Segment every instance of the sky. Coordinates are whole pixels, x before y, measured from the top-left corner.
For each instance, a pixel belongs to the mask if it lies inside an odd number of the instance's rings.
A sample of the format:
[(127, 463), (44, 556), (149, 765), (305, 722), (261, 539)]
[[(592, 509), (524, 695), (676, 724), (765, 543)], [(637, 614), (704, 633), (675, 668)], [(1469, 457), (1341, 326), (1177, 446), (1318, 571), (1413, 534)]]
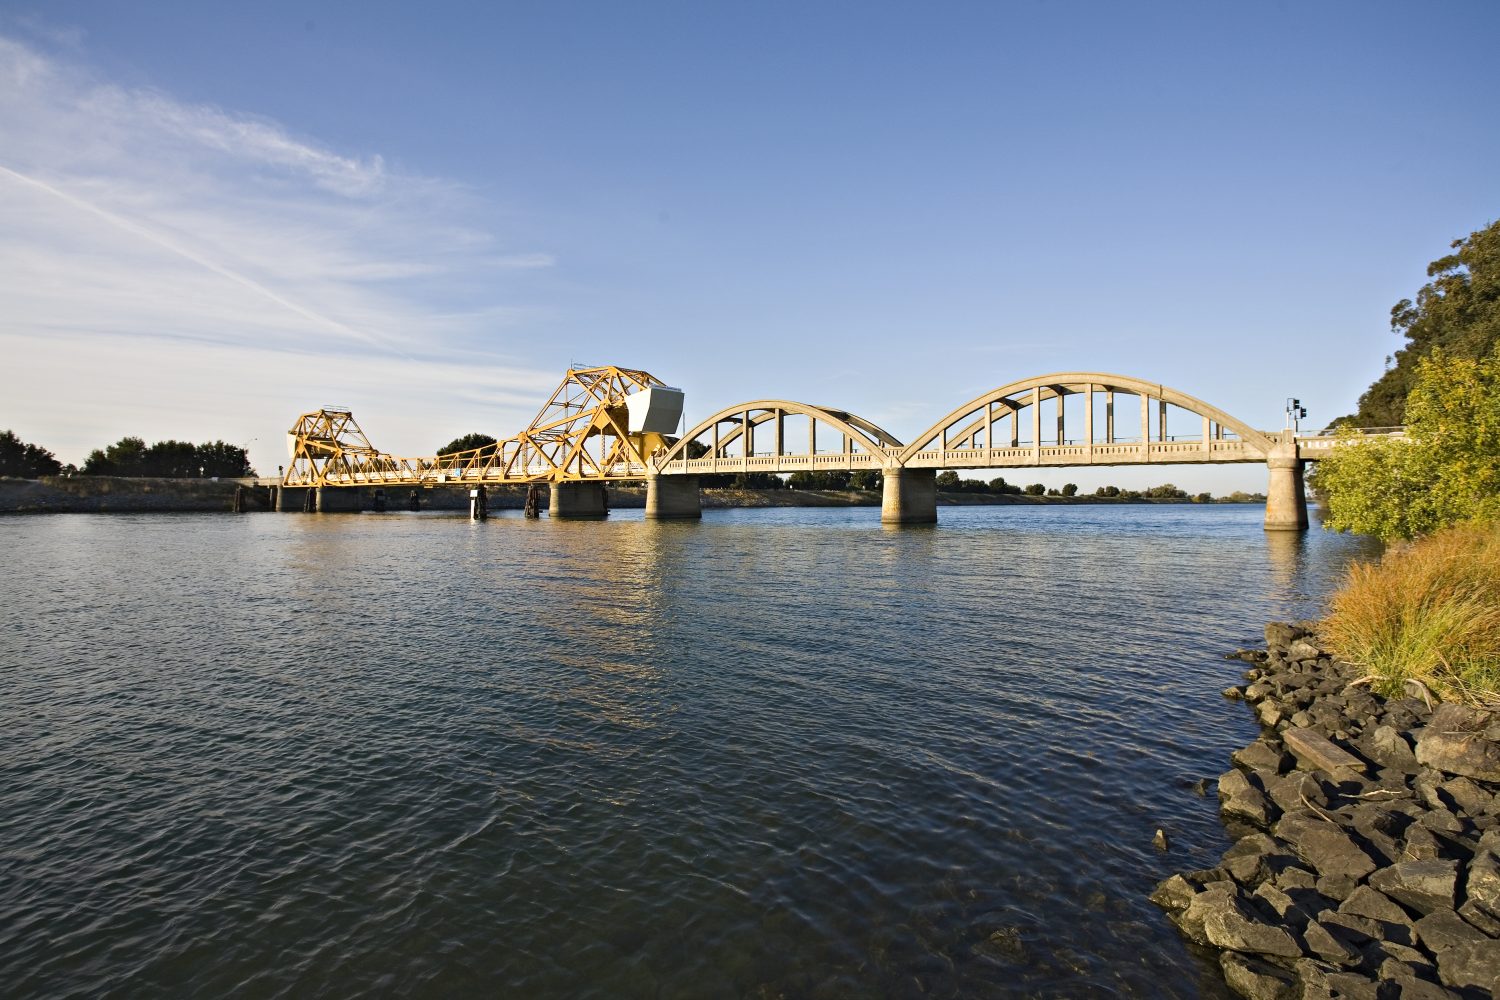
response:
[[(1266, 430), (1282, 427), (1285, 397), (1301, 397), (1315, 427), (1348, 412), (1402, 341), (1389, 330), (1389, 309), (1426, 282), (1426, 264), (1500, 215), (1500, 3), (1113, 3), (229, 3), (0, 0), (0, 425), (74, 463), (125, 435), (245, 444), (262, 474), (285, 462), (285, 432), (302, 411), (348, 405), (378, 448), (420, 456), (471, 430), (506, 438), (525, 427), (571, 364), (621, 364), (685, 389), (690, 423), (737, 402), (778, 397), (853, 411), (909, 441), (958, 404), (1003, 384), (1052, 371), (1110, 371), (1172, 386)], [(1143, 487), (1168, 480), (1193, 491), (1264, 490), (1262, 466), (1018, 471), (1011, 480)]]

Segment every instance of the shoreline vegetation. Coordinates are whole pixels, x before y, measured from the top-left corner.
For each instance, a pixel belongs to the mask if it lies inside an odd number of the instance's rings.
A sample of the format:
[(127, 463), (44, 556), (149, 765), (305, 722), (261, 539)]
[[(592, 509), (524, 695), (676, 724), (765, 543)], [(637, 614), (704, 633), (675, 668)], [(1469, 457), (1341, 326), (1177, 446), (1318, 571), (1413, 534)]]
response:
[[(0, 478), (0, 513), (69, 513), (230, 512), (239, 488), (246, 511), (269, 510), (267, 481), (250, 478), (169, 478), (93, 476), (46, 476), (37, 478)], [(879, 507), (883, 499), (880, 490), (707, 487), (702, 490), (703, 508), (824, 507)], [(939, 506), (1030, 505), (1264, 503), (1261, 494), (1239, 494), (1206, 500), (1200, 497), (1089, 494), (1069, 496), (939, 491)], [(419, 490), (422, 510), (468, 510), (468, 486), (441, 486)], [(519, 509), (525, 505), (525, 487), (492, 486), (488, 489), (490, 509)], [(610, 505), (617, 509), (637, 509), (645, 507), (645, 486), (623, 485), (610, 487)], [(391, 511), (404, 510), (410, 487), (387, 487)]]

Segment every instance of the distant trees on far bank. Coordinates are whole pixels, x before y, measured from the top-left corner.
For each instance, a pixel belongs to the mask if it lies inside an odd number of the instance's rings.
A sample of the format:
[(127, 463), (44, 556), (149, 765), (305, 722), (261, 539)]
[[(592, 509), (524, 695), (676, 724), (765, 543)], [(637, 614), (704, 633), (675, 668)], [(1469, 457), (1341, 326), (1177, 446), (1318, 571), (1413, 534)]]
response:
[(22, 442), (10, 429), (0, 433), (0, 477), (10, 477), (31, 479), (60, 474), (64, 468), (49, 450), (33, 444)]
[(84, 475), (115, 476), (135, 478), (151, 477), (174, 478), (219, 477), (247, 477), (257, 475), (249, 462), (246, 449), (221, 441), (198, 444), (173, 440), (160, 441), (148, 446), (142, 438), (127, 436), (106, 448), (92, 450), (79, 472)]

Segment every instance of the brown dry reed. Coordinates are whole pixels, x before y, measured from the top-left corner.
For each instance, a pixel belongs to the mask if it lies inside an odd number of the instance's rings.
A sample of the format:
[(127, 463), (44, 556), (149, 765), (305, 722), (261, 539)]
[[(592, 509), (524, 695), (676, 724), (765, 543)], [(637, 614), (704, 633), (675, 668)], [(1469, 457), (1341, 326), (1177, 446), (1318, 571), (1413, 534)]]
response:
[(1354, 564), (1332, 600), (1330, 612), (1322, 626), (1322, 637), (1333, 653), (1373, 675), (1375, 688), (1388, 695), (1402, 694), (1408, 680), (1418, 680), (1447, 699), (1500, 705), (1500, 525), (1459, 524), (1410, 543), (1392, 547), (1378, 562)]

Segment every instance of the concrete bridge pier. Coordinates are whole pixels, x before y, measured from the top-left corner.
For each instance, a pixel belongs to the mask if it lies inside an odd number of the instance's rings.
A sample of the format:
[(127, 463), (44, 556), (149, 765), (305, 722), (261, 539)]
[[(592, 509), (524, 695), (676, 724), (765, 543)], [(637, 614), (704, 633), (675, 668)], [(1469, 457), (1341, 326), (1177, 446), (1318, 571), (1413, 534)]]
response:
[(549, 517), (563, 519), (582, 519), (607, 517), (608, 511), (606, 489), (603, 482), (565, 482), (551, 484), (549, 512)]
[(935, 478), (936, 469), (888, 468), (883, 471), (883, 488), (881, 522), (888, 524), (908, 524), (937, 523)]
[(320, 512), (360, 512), (363, 508), (363, 489), (356, 487), (341, 487), (319, 486), (317, 490), (316, 509)]
[(649, 520), (678, 520), (701, 519), (702, 515), (698, 476), (649, 476), (647, 482), (645, 518)]
[(307, 487), (293, 487), (281, 486), (276, 488), (275, 510), (279, 512), (292, 511), (301, 511), (305, 509), (308, 495), (313, 492), (313, 488)]
[(1306, 531), (1310, 525), (1305, 495), (1304, 460), (1297, 457), (1295, 440), (1282, 442), (1273, 448), (1267, 460), (1269, 476), (1264, 527), (1266, 531)]

